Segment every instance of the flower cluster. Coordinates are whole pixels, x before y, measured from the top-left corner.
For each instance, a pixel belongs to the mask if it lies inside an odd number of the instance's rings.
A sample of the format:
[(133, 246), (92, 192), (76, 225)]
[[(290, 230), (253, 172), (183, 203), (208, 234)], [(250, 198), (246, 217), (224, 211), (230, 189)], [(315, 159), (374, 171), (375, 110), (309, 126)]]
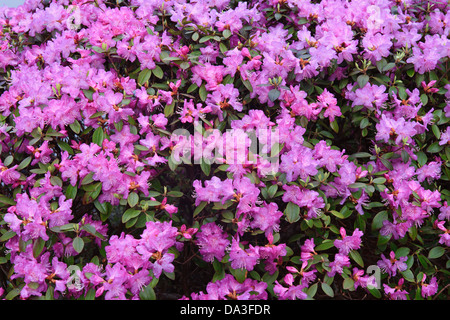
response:
[(203, 300), (232, 299), (325, 299), (341, 294), (342, 298), (409, 299), (448, 299), (448, 248), (450, 244), (450, 128), (450, 64), (450, 5), (444, 1), (389, 0), (262, 1), (82, 0), (28, 0), (17, 8), (0, 7), (0, 263), (6, 277), (0, 286), (0, 297), (7, 299), (69, 299), (147, 299), (166, 298)]

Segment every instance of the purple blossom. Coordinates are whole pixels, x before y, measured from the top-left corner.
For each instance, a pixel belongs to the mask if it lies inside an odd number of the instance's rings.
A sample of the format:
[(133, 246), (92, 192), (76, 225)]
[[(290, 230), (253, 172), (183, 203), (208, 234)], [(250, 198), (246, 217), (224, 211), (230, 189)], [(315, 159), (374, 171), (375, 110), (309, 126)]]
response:
[(421, 283), (421, 294), (423, 298), (426, 298), (434, 295), (437, 293), (438, 287), (437, 281), (436, 277), (432, 277), (429, 284), (426, 284), (425, 282), (426, 278), (426, 274), (423, 274), (423, 277)]
[(196, 236), (197, 238), (197, 244), (199, 248), (200, 253), (205, 261), (212, 262), (215, 258), (220, 261), (222, 260), (225, 255), (226, 250), (230, 243), (228, 239), (228, 234), (221, 229), (217, 224), (211, 222), (202, 226)]
[(231, 263), (231, 267), (234, 269), (244, 269), (248, 271), (252, 271), (257, 263), (258, 263), (260, 258), (259, 253), (258, 247), (251, 246), (250, 244), (248, 249), (243, 249), (240, 244), (239, 239), (233, 238), (229, 250), (230, 259)]
[(266, 236), (274, 232), (279, 232), (279, 227), (280, 219), (284, 214), (280, 211), (279, 211), (276, 203), (271, 202), (271, 203), (265, 205), (261, 207), (257, 207), (254, 211), (252, 215), (253, 220), (250, 224), (250, 228), (259, 229), (265, 232)]
[(384, 272), (388, 273), (389, 276), (396, 276), (398, 270), (399, 271), (405, 271), (407, 268), (406, 261), (409, 257), (402, 257), (396, 258), (395, 253), (391, 250), (389, 257), (389, 259), (384, 256), (384, 254), (381, 254), (381, 260), (378, 261), (377, 264), (382, 270)]
[(229, 300), (227, 299), (236, 300), (267, 300), (268, 296), (266, 291), (267, 283), (263, 282), (259, 282), (250, 278), (246, 278), (243, 283), (239, 283), (232, 275), (226, 274), (224, 278), (215, 282), (211, 282), (207, 285), (206, 290), (207, 293), (199, 292), (201, 293), (192, 293), (190, 297), (194, 300)]
[(389, 299), (394, 300), (407, 300), (407, 295), (410, 293), (405, 290), (402, 289), (403, 284), (404, 282), (404, 278), (401, 278), (399, 281), (397, 286), (393, 287), (390, 286), (386, 284), (382, 284), (385, 292), (388, 296)]
[(356, 228), (351, 236), (347, 236), (344, 228), (341, 228), (340, 231), (342, 238), (342, 240), (336, 239), (334, 242), (334, 246), (338, 249), (340, 254), (347, 255), (348, 255), (350, 251), (359, 249), (361, 245), (361, 237), (363, 236), (363, 232), (362, 232), (357, 228)]
[(330, 263), (329, 266), (331, 270), (327, 272), (328, 277), (332, 277), (337, 273), (342, 274), (344, 269), (342, 268), (346, 267), (350, 267), (350, 261), (348, 256), (344, 254), (338, 253), (337, 253), (333, 262)]

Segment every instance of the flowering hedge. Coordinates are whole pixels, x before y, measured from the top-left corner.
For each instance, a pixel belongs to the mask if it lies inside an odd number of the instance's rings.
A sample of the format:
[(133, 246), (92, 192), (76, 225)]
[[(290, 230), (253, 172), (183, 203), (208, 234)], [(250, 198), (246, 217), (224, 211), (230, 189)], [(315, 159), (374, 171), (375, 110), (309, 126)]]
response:
[(0, 169), (0, 238), (1, 298), (11, 299), (325, 299), (449, 299), (450, 195), (450, 82), (450, 15), (446, 1), (384, 0), (269, 1), (79, 0), (28, 0), (20, 8), (0, 8)]

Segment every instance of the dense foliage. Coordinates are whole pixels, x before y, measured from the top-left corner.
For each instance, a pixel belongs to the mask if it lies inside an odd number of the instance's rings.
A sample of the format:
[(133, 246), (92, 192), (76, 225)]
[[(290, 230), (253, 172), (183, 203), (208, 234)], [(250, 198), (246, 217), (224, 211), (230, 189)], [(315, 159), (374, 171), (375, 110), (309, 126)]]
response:
[(0, 286), (1, 298), (19, 299), (449, 299), (450, 194), (450, 86), (449, 82), (450, 18), (447, 1), (332, 0), (320, 1), (279, 0), (259, 1), (213, 0), (28, 0), (20, 8), (0, 8)]

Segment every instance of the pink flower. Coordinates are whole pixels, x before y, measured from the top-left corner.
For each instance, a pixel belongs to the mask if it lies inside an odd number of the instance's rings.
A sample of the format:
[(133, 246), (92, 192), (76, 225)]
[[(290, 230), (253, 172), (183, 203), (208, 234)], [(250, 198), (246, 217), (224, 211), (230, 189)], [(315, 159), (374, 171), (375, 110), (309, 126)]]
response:
[(243, 249), (240, 244), (239, 239), (233, 238), (229, 251), (231, 266), (234, 269), (243, 269), (248, 271), (252, 271), (258, 262), (260, 257), (258, 248), (251, 245), (250, 244), (248, 249)]
[(397, 272), (397, 270), (400, 271), (404, 271), (408, 268), (407, 267), (406, 263), (407, 257), (400, 257), (397, 259), (394, 252), (392, 250), (390, 253), (390, 258), (388, 259), (383, 255), (385, 254), (381, 254), (381, 260), (378, 261), (377, 264), (382, 270), (382, 271), (388, 273), (390, 277), (391, 276), (396, 276)]
[(301, 247), (301, 261), (305, 262), (305, 261), (313, 259), (317, 252), (315, 252), (314, 247), (315, 249), (314, 239), (307, 239)]
[(430, 283), (428, 284), (425, 283), (426, 278), (426, 274), (423, 274), (423, 277), (421, 283), (421, 294), (423, 298), (426, 298), (432, 296), (437, 293), (438, 287), (437, 281), (436, 277), (432, 277)]
[(333, 277), (336, 273), (342, 274), (344, 272), (343, 269), (345, 267), (350, 267), (350, 261), (348, 256), (340, 253), (337, 253), (333, 262), (330, 263), (329, 266), (332, 269), (326, 273), (329, 277)]
[(407, 295), (410, 293), (405, 290), (401, 290), (404, 282), (404, 278), (401, 278), (398, 283), (398, 285), (393, 288), (386, 284), (383, 284), (384, 290), (385, 292), (391, 300), (407, 300)]
[(226, 248), (228, 247), (230, 243), (228, 239), (228, 234), (222, 230), (219, 226), (212, 222), (202, 225), (200, 229), (196, 236), (197, 240), (197, 244), (200, 252), (202, 256), (205, 261), (212, 262), (215, 258), (219, 261), (221, 261), (225, 255)]
[(334, 241), (334, 245), (337, 249), (338, 248), (340, 254), (347, 255), (350, 251), (359, 249), (361, 244), (361, 238), (363, 234), (358, 228), (355, 229), (352, 235), (353, 236), (346, 236), (346, 232), (344, 228), (341, 227), (340, 232), (342, 237), (342, 241), (338, 239)]

